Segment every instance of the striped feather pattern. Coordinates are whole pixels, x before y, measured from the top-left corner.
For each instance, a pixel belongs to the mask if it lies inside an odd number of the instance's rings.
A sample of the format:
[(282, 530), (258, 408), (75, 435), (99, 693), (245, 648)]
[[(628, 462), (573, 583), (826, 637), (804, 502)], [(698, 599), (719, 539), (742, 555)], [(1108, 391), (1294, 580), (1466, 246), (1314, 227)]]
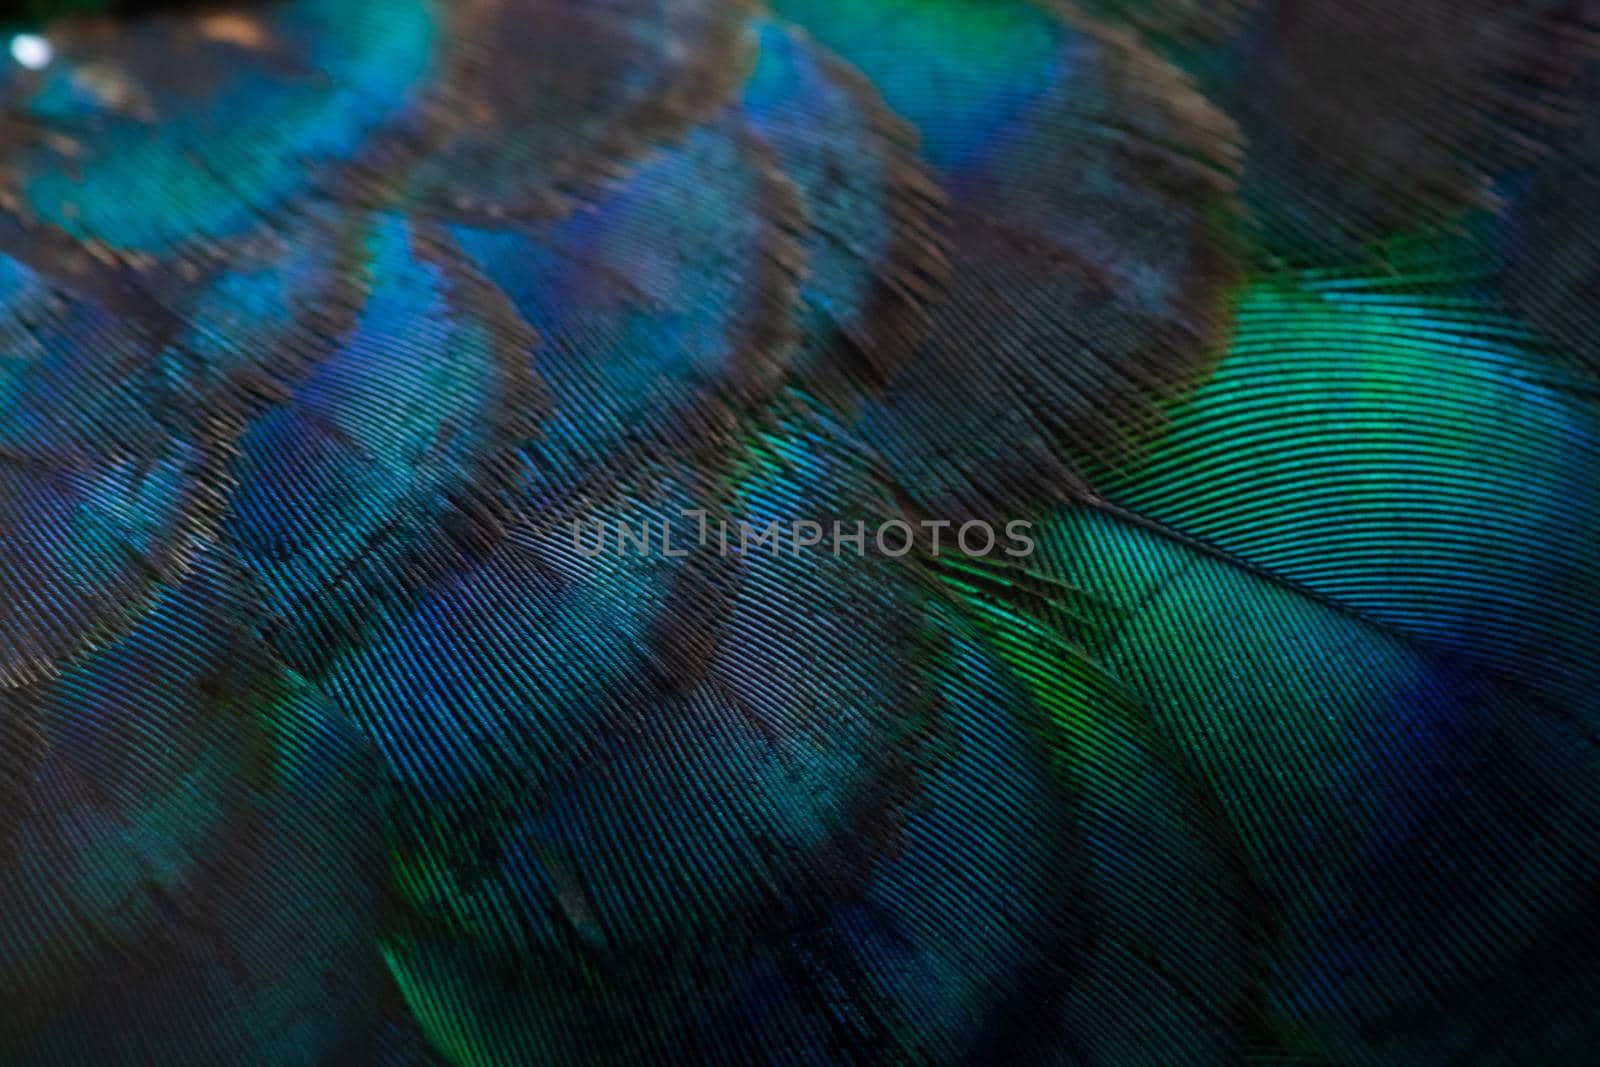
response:
[(56, 0), (0, 8), (0, 1056), (0, 1064), (520, 1067), (530, 1064), (1087, 1064), (1107, 1067), (1571, 1065), (1599, 1062), (1595, 635), (1600, 446), (1591, 322), (1592, 14), (1577, 4), (1132, 0), (250, 0), (233, 5)]

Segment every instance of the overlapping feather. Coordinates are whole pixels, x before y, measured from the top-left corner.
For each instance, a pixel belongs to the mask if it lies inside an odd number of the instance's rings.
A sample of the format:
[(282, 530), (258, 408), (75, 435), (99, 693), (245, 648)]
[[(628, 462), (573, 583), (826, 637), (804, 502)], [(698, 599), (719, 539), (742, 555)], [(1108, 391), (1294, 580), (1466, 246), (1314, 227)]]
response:
[[(1558, 5), (1350, 10), (1318, 0), (1237, 5), (873, 0), (494, 2), (285, 1), (254, 8), (47, 24), (53, 63), (0, 69), (0, 1061), (27, 1063), (1567, 1063), (1594, 1050), (1595, 673), (1596, 423), (1584, 308), (1588, 239), (1567, 232), (1591, 160), (1589, 122), (1562, 134), (1588, 21)], [(1035, 555), (809, 550), (585, 551), (598, 523), (695, 544), (697, 524), (924, 521), (1034, 521)]]

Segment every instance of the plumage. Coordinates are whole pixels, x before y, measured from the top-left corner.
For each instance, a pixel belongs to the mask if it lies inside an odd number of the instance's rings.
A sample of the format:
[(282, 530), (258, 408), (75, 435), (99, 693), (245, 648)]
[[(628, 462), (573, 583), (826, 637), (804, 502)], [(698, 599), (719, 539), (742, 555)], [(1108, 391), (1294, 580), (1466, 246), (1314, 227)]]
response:
[(0, 9), (0, 381), (0, 1064), (525, 1065), (540, 1064), (1576, 1065), (1600, 1061), (1597, 899), (1600, 429), (1593, 318), (1594, 16), (1581, 4), (1134, 0), (268, 0), (151, 4), (60, 0)]
[(1579, 72), (1594, 53), (1595, 13), (1585, 3), (1543, 2), (1520, 4), (1453, 2), (1331, 4), (1321, 0), (1256, 0), (1232, 10), (1226, 3), (1168, 15), (1165, 5), (1143, 1), (1106, 5), (1108, 18), (1139, 28), (1238, 121), (1250, 147), (1240, 190), (1266, 249), (1296, 259), (1416, 230), (1447, 231), (1461, 225), (1463, 213), (1493, 208), (1498, 202), (1496, 182), (1556, 141), (1575, 110)]

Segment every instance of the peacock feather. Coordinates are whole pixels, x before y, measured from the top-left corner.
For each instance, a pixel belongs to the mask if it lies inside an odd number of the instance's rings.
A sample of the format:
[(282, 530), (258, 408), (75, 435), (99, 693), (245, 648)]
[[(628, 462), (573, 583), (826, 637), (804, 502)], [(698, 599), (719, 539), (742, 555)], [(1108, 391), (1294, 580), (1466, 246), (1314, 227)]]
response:
[(0, 1066), (517, 1067), (546, 1064), (1087, 1064), (1102, 1067), (1580, 1067), (1600, 1063), (1600, 618), (1599, 98), (1595, 13), (1580, 3), (1119, 0), (26, 0), (0, 9)]

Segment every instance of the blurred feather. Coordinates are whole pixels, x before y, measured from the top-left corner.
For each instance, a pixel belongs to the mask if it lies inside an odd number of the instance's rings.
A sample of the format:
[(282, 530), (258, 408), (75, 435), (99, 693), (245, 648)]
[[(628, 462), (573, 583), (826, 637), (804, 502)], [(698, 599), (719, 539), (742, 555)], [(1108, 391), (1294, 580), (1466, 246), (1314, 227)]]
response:
[(1592, 389), (1600, 369), (1596, 346), (1600, 325), (1596, 322), (1594, 293), (1600, 273), (1600, 245), (1588, 220), (1600, 205), (1600, 184), (1595, 165), (1600, 147), (1600, 64), (1590, 63), (1580, 83), (1582, 108), (1577, 121), (1557, 139), (1550, 153), (1513, 176), (1507, 210), (1477, 226), (1493, 259), (1499, 292), (1524, 314), (1533, 326), (1561, 342), (1558, 350), (1566, 356), (1575, 390)]
[(1313, 262), (1318, 253), (1421, 228), (1440, 232), (1460, 225), (1464, 213), (1495, 204), (1494, 179), (1547, 147), (1573, 112), (1576, 73), (1595, 49), (1596, 14), (1584, 3), (1553, 0), (1524, 4), (1438, 0), (1400, 4), (1344, 4), (1315, 0), (1257, 0), (1217, 32), (1216, 23), (1173, 3), (1091, 1), (1089, 7), (1139, 27), (1237, 120), (1250, 145), (1241, 190), (1268, 249)]

